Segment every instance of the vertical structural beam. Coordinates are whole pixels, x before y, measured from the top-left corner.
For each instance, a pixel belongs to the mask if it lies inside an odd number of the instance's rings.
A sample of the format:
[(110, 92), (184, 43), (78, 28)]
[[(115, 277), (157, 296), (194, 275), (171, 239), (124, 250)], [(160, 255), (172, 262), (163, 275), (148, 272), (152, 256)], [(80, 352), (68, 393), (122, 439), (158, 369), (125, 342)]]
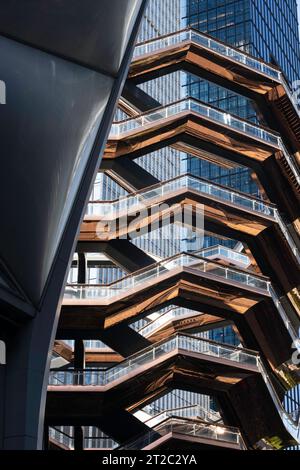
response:
[(43, 450), (49, 450), (49, 427), (47, 423), (45, 423), (44, 430), (44, 437)]
[(76, 451), (80, 451), (84, 450), (84, 434), (83, 427), (79, 426), (75, 426), (74, 429), (74, 450)]
[(87, 271), (86, 254), (84, 253), (78, 253), (78, 275), (77, 280), (78, 284), (86, 284), (87, 280)]
[(85, 367), (85, 350), (84, 341), (80, 339), (76, 339), (74, 345), (74, 368), (78, 370), (86, 368)]
[(85, 350), (84, 341), (80, 339), (76, 339), (74, 345), (74, 368), (76, 373), (77, 371), (77, 374), (75, 374), (75, 379), (76, 385), (84, 385), (84, 376), (82, 371), (85, 367)]
[[(76, 339), (74, 343), (74, 368), (77, 373), (75, 376), (76, 385), (84, 385), (84, 377), (82, 371), (85, 367), (85, 350), (84, 341), (80, 339)], [(84, 450), (84, 434), (82, 426), (74, 426), (74, 451), (80, 451)]]

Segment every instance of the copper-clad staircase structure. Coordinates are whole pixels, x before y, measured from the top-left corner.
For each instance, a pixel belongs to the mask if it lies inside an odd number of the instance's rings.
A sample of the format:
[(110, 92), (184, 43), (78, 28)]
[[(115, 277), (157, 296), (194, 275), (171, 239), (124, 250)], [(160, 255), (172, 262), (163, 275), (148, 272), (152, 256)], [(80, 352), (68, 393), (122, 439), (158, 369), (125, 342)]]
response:
[[(277, 68), (194, 30), (189, 29), (137, 44), (119, 106), (128, 115), (127, 119), (113, 123), (99, 170), (105, 172), (128, 191), (128, 195), (113, 201), (90, 200), (78, 235), (77, 250), (78, 283), (66, 285), (53, 353), (61, 362), (50, 371), (46, 410), (46, 440), (50, 429), (63, 433), (61, 426), (71, 426), (75, 431), (65, 446), (51, 436), (48, 447), (60, 449), (84, 449), (83, 425), (98, 428), (117, 443), (119, 449), (232, 449), (239, 450), (268, 448), (279, 449), (300, 443), (300, 422), (284, 409), (283, 400), (286, 391), (300, 382), (300, 368), (292, 358), (300, 324), (300, 172), (300, 112), (282, 72)], [(252, 99), (264, 125), (251, 123), (189, 97), (161, 107), (149, 96), (148, 102), (138, 85), (178, 70), (188, 72)], [(242, 165), (251, 169), (261, 191), (261, 199), (189, 174), (184, 174), (167, 181), (159, 181), (136, 164), (135, 159), (167, 146), (229, 168)], [(234, 241), (240, 249), (217, 245), (193, 254), (183, 252), (165, 259), (156, 259), (136, 246), (133, 240), (167, 224), (183, 224), (200, 236), (203, 232)], [(167, 410), (141, 420), (142, 411), (157, 398), (174, 389), (189, 390), (214, 397), (219, 406), (218, 420), (207, 410), (198, 410), (188, 415), (178, 410)], [(101, 253), (128, 273), (110, 284), (87, 284), (87, 253)], [(237, 347), (209, 340), (201, 334), (223, 325), (231, 325), (242, 343)], [(101, 340), (107, 345), (107, 349), (84, 349), (83, 340)], [(132, 324), (147, 319), (136, 329)], [(73, 347), (66, 343), (74, 339)], [(204, 223), (199, 227), (199, 217)]]

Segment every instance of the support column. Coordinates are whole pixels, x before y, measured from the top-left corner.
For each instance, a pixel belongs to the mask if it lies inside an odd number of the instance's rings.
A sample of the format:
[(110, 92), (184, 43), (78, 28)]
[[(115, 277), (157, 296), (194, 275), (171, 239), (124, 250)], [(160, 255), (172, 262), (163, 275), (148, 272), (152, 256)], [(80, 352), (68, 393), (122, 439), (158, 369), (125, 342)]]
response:
[(49, 450), (49, 427), (47, 423), (45, 422), (44, 428), (43, 445), (43, 450)]
[(86, 254), (84, 253), (78, 253), (78, 275), (77, 280), (78, 284), (86, 284), (87, 280), (87, 271)]
[(84, 434), (83, 427), (79, 426), (75, 426), (74, 429), (74, 450), (76, 451), (80, 451), (84, 450)]
[(83, 385), (84, 383), (84, 378), (83, 373), (79, 373), (85, 368), (85, 350), (84, 341), (80, 339), (76, 339), (74, 343), (74, 370), (78, 372), (75, 376), (75, 383), (78, 385)]

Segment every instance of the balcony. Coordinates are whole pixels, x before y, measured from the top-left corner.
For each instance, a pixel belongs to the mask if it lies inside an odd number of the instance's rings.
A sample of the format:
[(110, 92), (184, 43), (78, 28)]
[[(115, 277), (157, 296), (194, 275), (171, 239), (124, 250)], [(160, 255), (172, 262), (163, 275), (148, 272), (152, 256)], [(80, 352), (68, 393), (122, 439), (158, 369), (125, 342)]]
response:
[(65, 304), (70, 300), (76, 300), (81, 301), (98, 299), (99, 303), (107, 301), (116, 297), (127, 296), (131, 290), (136, 290), (137, 287), (144, 288), (150, 283), (159, 282), (160, 278), (173, 273), (186, 267), (191, 268), (197, 272), (202, 273), (206, 276), (218, 279), (222, 282), (239, 284), (248, 289), (262, 293), (267, 296), (269, 296), (270, 283), (266, 278), (239, 270), (233, 268), (229, 268), (219, 263), (214, 262), (200, 256), (183, 253), (159, 262), (152, 266), (140, 271), (136, 274), (130, 274), (122, 279), (107, 285), (67, 285), (65, 290), (64, 299)]
[(187, 42), (194, 42), (202, 47), (214, 52), (257, 72), (279, 83), (283, 81), (282, 73), (278, 68), (253, 57), (240, 50), (227, 45), (193, 29), (188, 29), (175, 32), (159, 38), (155, 38), (136, 45), (133, 58), (133, 62), (141, 56), (152, 54), (156, 52), (160, 52), (163, 49)]
[(251, 56), (245, 52), (227, 45), (211, 37), (192, 29), (186, 29), (161, 37), (150, 40), (136, 45), (134, 56), (128, 77), (135, 83), (140, 83), (174, 71), (180, 69), (197, 75), (256, 101), (266, 119), (270, 121), (266, 108), (270, 107), (276, 117), (275, 123), (281, 131), (285, 131), (285, 137), (294, 145), (295, 150), (299, 150), (299, 106), (283, 74), (278, 68)]
[[(298, 263), (300, 263), (300, 255), (299, 250), (280, 214), (275, 205), (261, 200), (254, 197), (217, 184), (212, 183), (207, 180), (187, 174), (180, 176), (168, 181), (160, 183), (149, 188), (121, 198), (114, 201), (90, 201), (87, 208), (86, 220), (94, 220), (98, 218), (109, 221), (117, 219), (145, 209), (152, 205), (167, 201), (179, 195), (190, 191), (199, 195), (204, 195), (209, 197), (209, 199), (223, 202), (233, 207), (264, 217), (268, 220), (275, 222), (279, 227)], [(241, 217), (246, 217), (245, 214)]]
[(217, 343), (204, 339), (181, 334), (177, 334), (170, 338), (150, 347), (109, 369), (94, 369), (78, 371), (71, 370), (51, 371), (49, 379), (50, 385), (61, 386), (72, 385), (95, 386), (113, 386), (114, 382), (118, 382), (121, 380), (127, 380), (130, 375), (139, 373), (139, 370), (146, 365), (156, 361), (171, 353), (179, 354), (179, 350), (201, 354), (235, 363), (254, 371), (258, 370), (258, 355), (254, 352)]
[(138, 375), (147, 373), (151, 370), (155, 371), (159, 365), (173, 357), (182, 354), (197, 358), (200, 362), (202, 358), (224, 367), (232, 367), (257, 374), (259, 372), (271, 397), (272, 401), (285, 429), (300, 444), (300, 433), (299, 424), (293, 421), (292, 416), (287, 413), (284, 408), (265, 366), (256, 352), (215, 342), (201, 338), (180, 334), (176, 334), (170, 338), (153, 345), (123, 361), (110, 369), (68, 370), (51, 371), (49, 377), (50, 391), (61, 390), (70, 391), (75, 387), (82, 391), (86, 388), (90, 393), (93, 389), (99, 393), (104, 393), (130, 382)]
[(91, 215), (114, 219), (121, 216), (122, 214), (140, 210), (164, 196), (169, 196), (182, 190), (187, 191), (189, 190), (209, 195), (216, 199), (228, 202), (243, 209), (253, 211), (277, 221), (278, 211), (274, 205), (246, 194), (241, 193), (217, 184), (212, 183), (207, 180), (191, 175), (183, 175), (177, 177), (172, 180), (167, 181), (138, 192), (132, 195), (126, 196), (114, 201), (90, 201), (87, 208), (87, 216)]
[(293, 223), (299, 216), (298, 205), (299, 205), (298, 192), (300, 177), (298, 165), (293, 156), (288, 151), (279, 134), (269, 129), (251, 123), (194, 99), (188, 98), (113, 124), (112, 129), (101, 164), (103, 169), (119, 172), (121, 178), (125, 170), (117, 159), (124, 157), (125, 161), (139, 157), (167, 146), (172, 146), (179, 150), (191, 153), (195, 156), (211, 161), (211, 155), (215, 160), (231, 162), (235, 165), (252, 168), (257, 175), (259, 180), (270, 200), (277, 204), (281, 211), (285, 212)]
[(140, 449), (147, 450), (151, 450), (162, 447), (169, 444), (169, 441), (178, 441), (178, 446), (184, 449), (184, 443), (187, 442), (190, 448), (193, 443), (196, 445), (195, 449), (203, 447), (212, 449), (217, 447), (220, 448), (226, 448), (238, 450), (247, 450), (240, 432), (237, 428), (221, 425), (216, 425), (209, 423), (202, 422), (199, 420), (175, 417), (168, 417), (151, 431), (140, 437), (117, 448), (116, 450), (136, 450)]
[(188, 111), (227, 127), (237, 132), (264, 143), (280, 150), (283, 145), (279, 134), (256, 125), (208, 105), (196, 99), (188, 98), (142, 114), (138, 117), (126, 119), (117, 123), (113, 123), (110, 131), (109, 140), (119, 139), (128, 134), (150, 125), (155, 125), (156, 123), (181, 114)]

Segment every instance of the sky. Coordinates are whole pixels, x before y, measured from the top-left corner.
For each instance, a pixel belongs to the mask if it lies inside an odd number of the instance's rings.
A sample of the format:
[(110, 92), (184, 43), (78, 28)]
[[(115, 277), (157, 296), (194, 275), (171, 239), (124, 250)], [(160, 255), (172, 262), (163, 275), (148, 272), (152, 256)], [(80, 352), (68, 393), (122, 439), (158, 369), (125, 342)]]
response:
[[(298, 4), (298, 22), (300, 23), (300, 0), (297, 0)], [(300, 25), (299, 26), (299, 33), (300, 31)]]

